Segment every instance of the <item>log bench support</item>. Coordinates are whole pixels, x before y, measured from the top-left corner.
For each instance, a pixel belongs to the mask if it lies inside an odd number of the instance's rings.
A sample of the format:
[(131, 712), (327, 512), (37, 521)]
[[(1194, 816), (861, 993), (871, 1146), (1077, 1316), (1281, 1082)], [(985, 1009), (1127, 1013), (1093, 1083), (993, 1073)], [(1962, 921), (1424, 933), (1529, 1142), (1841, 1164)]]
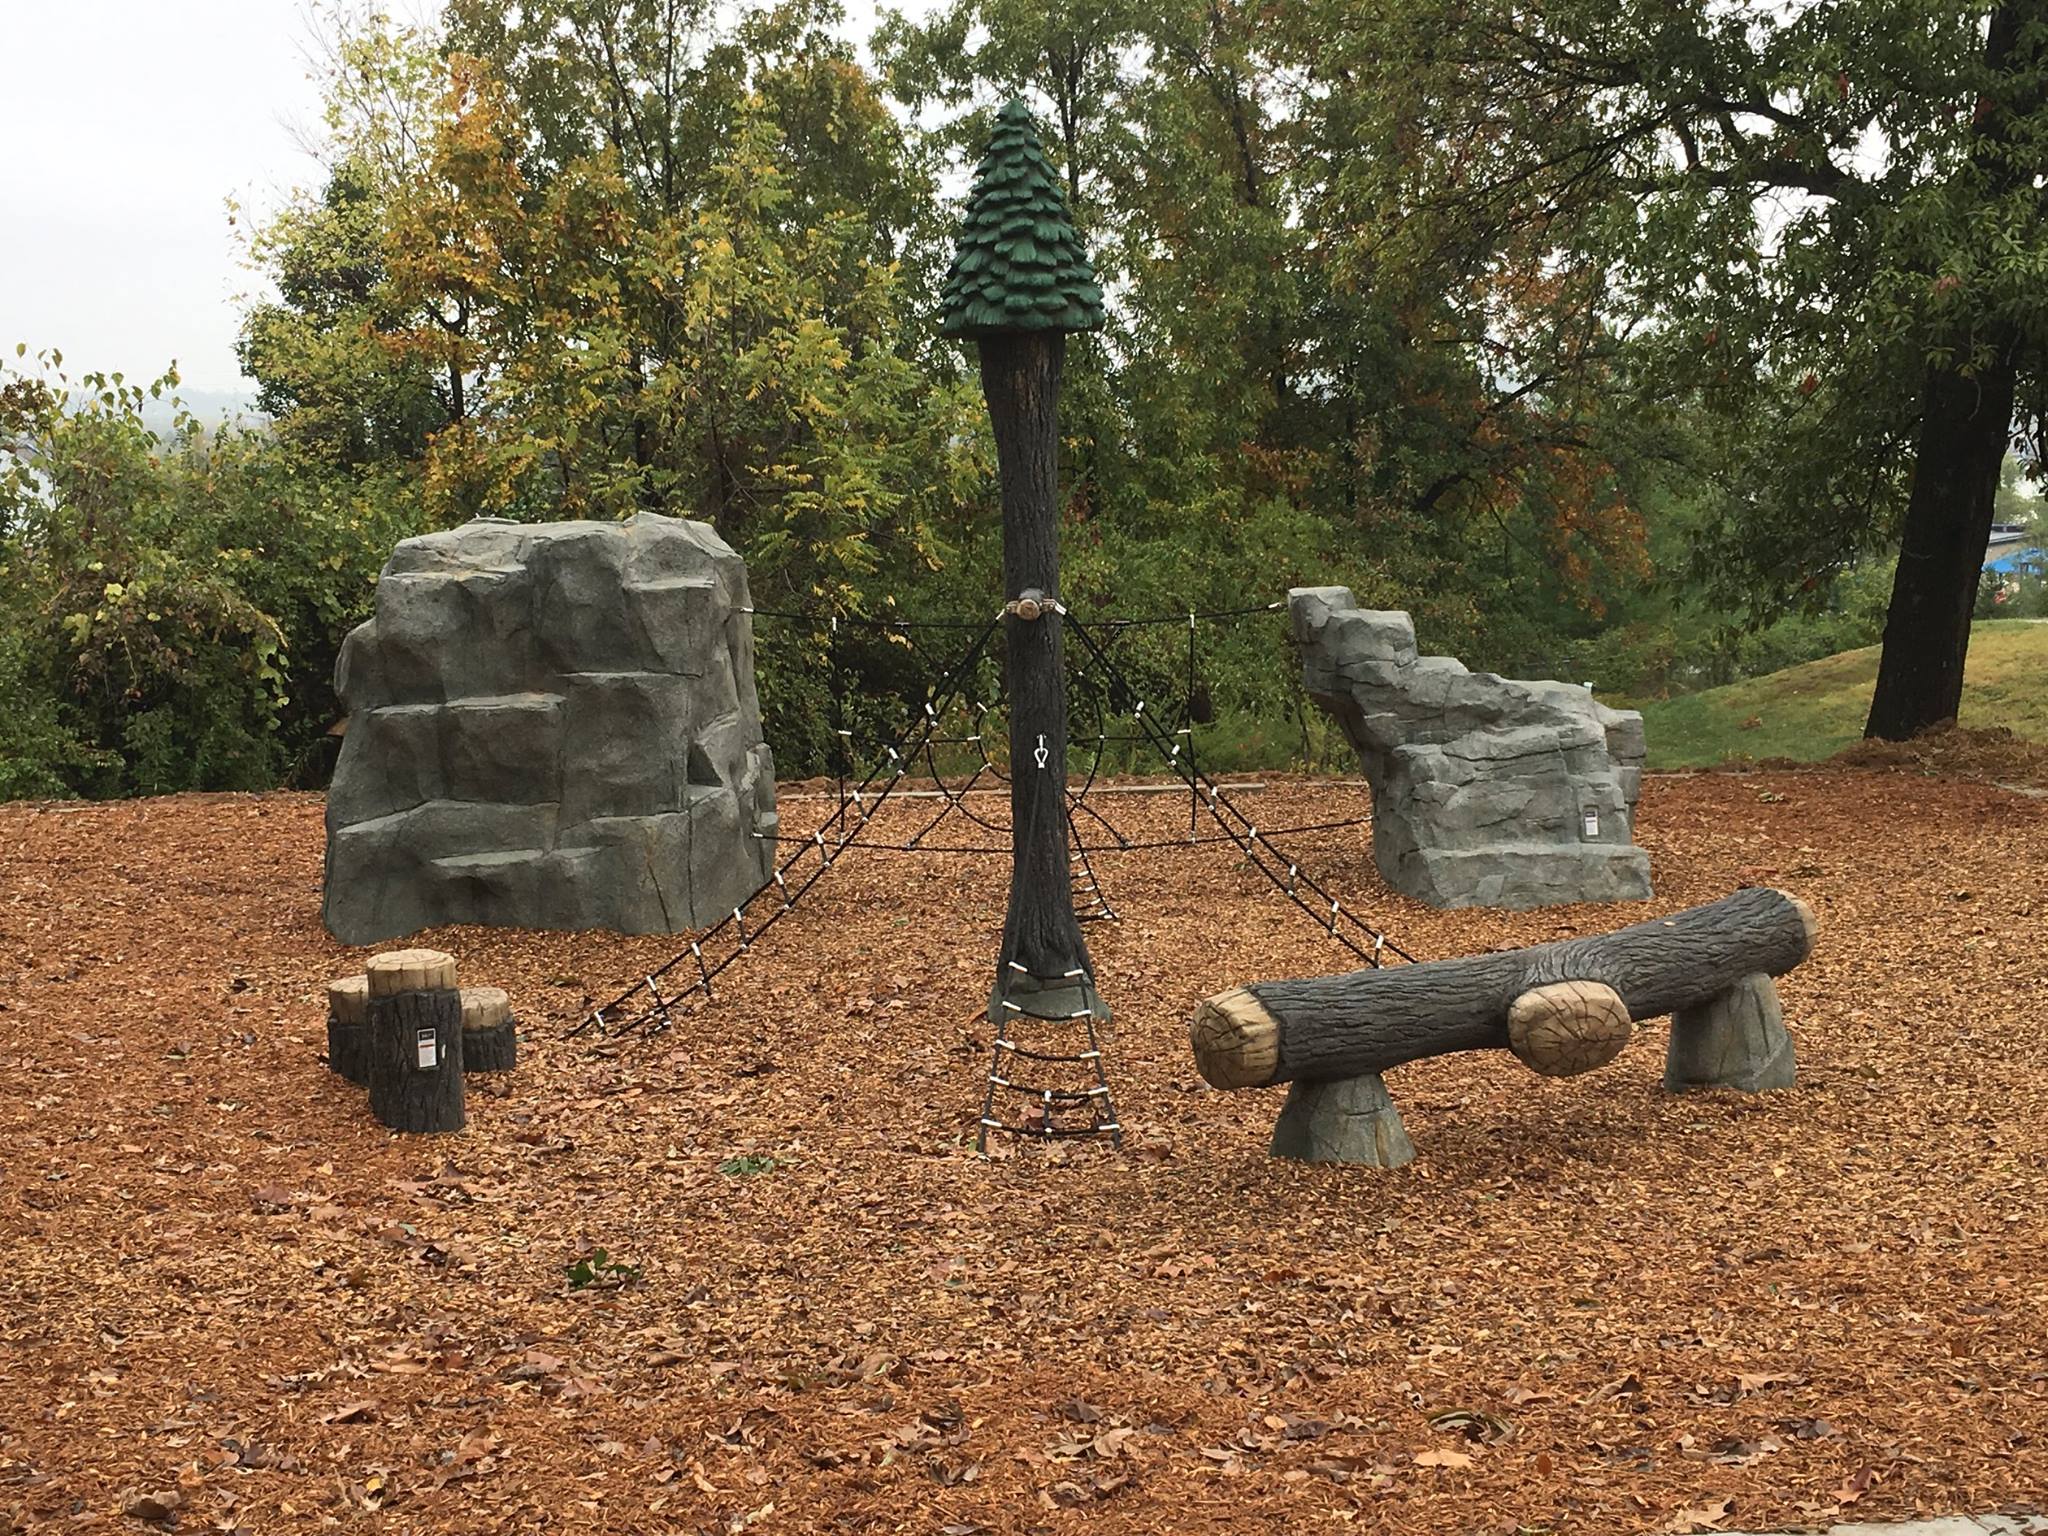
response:
[(1415, 1151), (1379, 1074), (1328, 1081), (1294, 1081), (1273, 1132), (1271, 1155), (1297, 1161), (1354, 1163), (1394, 1169), (1413, 1161)]
[(1757, 974), (1674, 1015), (1667, 1054), (1664, 1086), (1673, 1093), (1720, 1086), (1753, 1093), (1793, 1087), (1796, 1077), (1794, 1048), (1784, 1022), (1775, 984), (1769, 975)]
[(1673, 1092), (1715, 1086), (1754, 1092), (1792, 1085), (1796, 1071), (1773, 980), (1809, 955), (1818, 929), (1810, 907), (1784, 892), (1760, 888), (1613, 932), (1520, 950), (1236, 988), (1200, 1004), (1189, 1028), (1202, 1077), (1220, 1089), (1292, 1083), (1270, 1147), (1275, 1157), (1399, 1167), (1414, 1155), (1381, 1076), (1397, 1064), (1462, 1050), (1502, 1048), (1543, 1076), (1573, 1076), (1611, 1062), (1643, 1019), (1674, 1015), (1664, 1082)]

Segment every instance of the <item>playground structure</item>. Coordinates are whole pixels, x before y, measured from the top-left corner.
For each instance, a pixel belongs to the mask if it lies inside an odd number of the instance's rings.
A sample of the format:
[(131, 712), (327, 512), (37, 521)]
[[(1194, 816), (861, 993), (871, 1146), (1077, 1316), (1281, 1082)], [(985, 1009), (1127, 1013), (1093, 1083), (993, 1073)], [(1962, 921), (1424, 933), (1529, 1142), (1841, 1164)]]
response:
[[(1270, 619), (1285, 605), (1276, 602), (1218, 612), (1095, 621), (1059, 615), (1076, 644), (1067, 660), (1066, 687), (1073, 701), (1068, 755), (1078, 772), (1063, 788), (1068, 886), (1078, 922), (1112, 920), (1117, 913), (1100, 871), (1104, 858), (1164, 848), (1233, 849), (1332, 942), (1362, 966), (1412, 957), (1322, 883), (1287, 846), (1297, 836), (1363, 827), (1364, 817), (1264, 828), (1230, 791), (1199, 766), (1193, 744), (1199, 633), (1212, 626)], [(621, 1043), (666, 1032), (714, 998), (720, 974), (740, 960), (846, 856), (964, 854), (1009, 857), (1013, 825), (974, 798), (990, 789), (1009, 791), (1017, 771), (1004, 746), (1017, 735), (1001, 669), (989, 654), (993, 618), (970, 637), (963, 653), (927, 669), (935, 679), (899, 734), (880, 744), (846, 742), (856, 775), (841, 778), (822, 824), (808, 836), (763, 833), (780, 860), (760, 888), (668, 962), (581, 1018), (571, 1036)], [(1051, 1020), (999, 1008), (977, 1139), (985, 1147), (990, 1132), (1057, 1138), (1121, 1134), (1094, 1015)], [(1187, 834), (1170, 838), (1134, 834), (1119, 823), (1113, 791), (1097, 783), (1105, 759), (1133, 747), (1175, 778), (1187, 798)], [(868, 626), (913, 649), (930, 633), (958, 642), (957, 623), (831, 619), (763, 610), (754, 620), (816, 625), (829, 643), (845, 628)], [(1170, 625), (1187, 630), (1187, 675), (1170, 679), (1122, 654), (1136, 631)], [(886, 804), (906, 804), (913, 794), (937, 804), (897, 841), (879, 841), (874, 825)]]
[(1565, 903), (1646, 899), (1651, 894), (1648, 857), (1631, 839), (1645, 749), (1641, 715), (1600, 705), (1587, 690), (1560, 682), (1521, 682), (1470, 671), (1454, 658), (1420, 655), (1407, 613), (1361, 609), (1345, 587), (1292, 590), (1289, 609), (1307, 691), (1337, 722), (1358, 754), (1374, 791), (1373, 850), (1380, 873), (1396, 889), (1439, 908), (1473, 905), (1525, 908)]
[(1229, 1089), (1291, 1083), (1271, 1147), (1276, 1156), (1399, 1167), (1414, 1154), (1380, 1076), (1400, 1064), (1457, 1051), (1504, 1048), (1540, 1075), (1568, 1077), (1605, 1065), (1629, 1042), (1635, 1021), (1674, 1015), (1664, 1082), (1672, 1092), (1719, 1085), (1753, 1092), (1793, 1084), (1795, 1063), (1772, 981), (1811, 954), (1818, 923), (1806, 903), (1782, 891), (1757, 887), (1671, 916), (1580, 939), (1465, 958), (1239, 987), (1201, 1003), (1189, 1026), (1198, 1069), (1213, 1086)]
[[(1677, 1014), (1667, 1083), (1765, 1088), (1791, 1082), (1791, 1053), (1770, 981), (1811, 950), (1813, 915), (1793, 897), (1750, 891), (1678, 916), (1559, 946), (1423, 964), (1331, 892), (1275, 839), (1328, 826), (1262, 829), (1195, 761), (1198, 626), (1284, 606), (1188, 614), (1188, 673), (1179, 687), (1118, 656), (1120, 636), (1154, 620), (1083, 620), (1059, 596), (1057, 402), (1065, 333), (1100, 323), (1100, 297), (1024, 108), (1009, 105), (980, 168), (945, 301), (945, 330), (977, 344), (1003, 480), (1005, 602), (983, 622), (879, 625), (904, 641), (925, 626), (971, 636), (856, 783), (842, 754), (834, 809), (806, 839), (782, 837), (752, 678), (754, 618), (812, 619), (754, 610), (738, 558), (704, 526), (642, 515), (622, 525), (493, 523), (403, 544), (380, 581), (378, 618), (352, 635), (339, 670), (343, 694), (359, 712), (329, 806), (328, 926), (344, 938), (459, 920), (695, 932), (684, 950), (584, 1016), (570, 1033), (611, 1042), (661, 1033), (713, 998), (715, 981), (867, 837), (876, 814), (920, 764), (943, 806), (895, 851), (1002, 852), (1011, 862), (1008, 908), (987, 1008), (995, 1032), (977, 1143), (992, 1133), (1122, 1138), (1098, 1027), (1109, 1018), (1080, 925), (1115, 916), (1094, 859), (1138, 847), (1090, 797), (1110, 740), (1145, 746), (1189, 793), (1188, 844), (1228, 843), (1363, 967), (1344, 975), (1243, 987), (1202, 1004), (1191, 1027), (1199, 1067), (1217, 1087), (1294, 1084), (1272, 1146), (1277, 1155), (1395, 1165), (1413, 1156), (1379, 1075), (1391, 1065), (1451, 1051), (1504, 1046), (1540, 1073), (1566, 1076), (1610, 1061), (1642, 1017)], [(1647, 860), (1629, 836), (1642, 755), (1641, 721), (1562, 683), (1510, 683), (1419, 652), (1406, 614), (1361, 611), (1345, 588), (1305, 588), (1287, 600), (1306, 687), (1359, 748), (1375, 793), (1374, 850), (1391, 883), (1441, 904), (1528, 904), (1647, 896)], [(398, 1076), (374, 1042), (363, 1066), (381, 1117), (410, 1130), (460, 1128), (460, 1074)], [(372, 1043), (394, 1010), (445, 1039), (447, 1010), (463, 1007), (447, 977), (382, 996), (373, 961), (365, 1018)], [(993, 821), (969, 802), (984, 774), (1007, 789), (1008, 821)], [(963, 823), (1007, 842), (965, 848), (942, 841)], [(358, 1061), (337, 1022), (336, 1069)], [(941, 754), (972, 751), (963, 783)]]
[(766, 846), (751, 834), (775, 829), (775, 777), (757, 706), (745, 566), (709, 525), (642, 513), (619, 524), (571, 521), (527, 526), (490, 518), (400, 543), (379, 578), (375, 616), (348, 636), (337, 665), (337, 687), (350, 719), (329, 797), (324, 922), (345, 943), (373, 943), (448, 922), (554, 929), (604, 927), (631, 934), (700, 928), (756, 887), (767, 872)]
[(468, 1074), (510, 1072), (517, 1064), (517, 1027), (506, 991), (495, 987), (458, 987), (455, 958), (441, 950), (407, 949), (372, 955), (362, 973), (335, 980), (328, 987), (327, 1061), (331, 1071), (368, 1091), (371, 1112), (391, 1129), (408, 1132), (457, 1132), (466, 1126), (464, 1079)]

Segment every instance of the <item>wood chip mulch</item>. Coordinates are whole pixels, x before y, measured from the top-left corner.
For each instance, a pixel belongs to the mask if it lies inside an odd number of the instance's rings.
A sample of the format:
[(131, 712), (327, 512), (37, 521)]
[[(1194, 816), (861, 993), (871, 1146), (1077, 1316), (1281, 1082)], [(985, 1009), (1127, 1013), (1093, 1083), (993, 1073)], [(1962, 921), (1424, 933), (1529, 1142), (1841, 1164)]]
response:
[[(1005, 890), (1002, 861), (959, 856), (851, 858), (733, 972), (715, 1005), (655, 1041), (593, 1052), (562, 1037), (588, 1005), (669, 956), (674, 940), (446, 928), (418, 940), (457, 954), (465, 982), (506, 987), (524, 1027), (521, 1068), (497, 1088), (473, 1078), (466, 1135), (395, 1139), (323, 1062), (326, 982), (363, 964), (318, 925), (322, 802), (288, 794), (0, 808), (0, 1531), (1219, 1532), (1689, 1531), (2028, 1506), (2048, 1483), (2048, 804), (1980, 783), (1836, 770), (1653, 780), (1640, 818), (1664, 911), (1765, 881), (1807, 897), (1824, 924), (1819, 953), (1781, 987), (1799, 1051), (1800, 1086), (1765, 1098), (1661, 1092), (1662, 1020), (1602, 1072), (1553, 1082), (1489, 1052), (1406, 1067), (1388, 1079), (1419, 1156), (1401, 1173), (1281, 1164), (1264, 1155), (1280, 1092), (1218, 1094), (1198, 1082), (1183, 1031), (1193, 1001), (1240, 981), (1338, 968), (1343, 954), (1226, 848), (1104, 856), (1097, 865), (1123, 920), (1088, 930), (1116, 1020), (1105, 1036), (1127, 1147), (1027, 1145), (991, 1162), (971, 1152), (990, 1051), (984, 1006)], [(1441, 913), (1389, 895), (1354, 830), (1300, 837), (1303, 861), (1425, 958), (1584, 933), (1647, 916), (1643, 907)], [(1362, 787), (1280, 779), (1247, 801), (1275, 826), (1359, 814)], [(1125, 824), (1185, 830), (1186, 802), (1128, 796)], [(803, 831), (821, 804), (789, 799), (785, 826)]]

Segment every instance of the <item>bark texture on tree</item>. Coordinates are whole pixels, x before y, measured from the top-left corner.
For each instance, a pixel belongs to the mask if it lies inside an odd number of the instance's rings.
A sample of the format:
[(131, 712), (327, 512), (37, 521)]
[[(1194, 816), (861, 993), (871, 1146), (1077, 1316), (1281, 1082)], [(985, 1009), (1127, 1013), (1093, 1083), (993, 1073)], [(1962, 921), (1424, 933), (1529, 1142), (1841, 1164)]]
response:
[(1959, 714), (1971, 620), (2011, 428), (2017, 376), (2010, 362), (2002, 361), (1967, 378), (1946, 367), (1928, 367), (1914, 471), (1866, 736), (1903, 741)]
[[(1702, 906), (1605, 934), (1524, 949), (1438, 962), (1375, 968), (1316, 978), (1258, 983), (1211, 998), (1198, 1008), (1189, 1029), (1199, 1071), (1212, 1086), (1228, 1088), (1373, 1075), (1406, 1062), (1460, 1050), (1513, 1047), (1540, 1071), (1582, 1070), (1613, 1055), (1614, 996), (1632, 1021), (1669, 1014), (1720, 993), (1753, 974), (1782, 975), (1808, 956), (1818, 927), (1810, 907), (1785, 892), (1757, 887)], [(1599, 983), (1599, 987), (1564, 988), (1557, 983)]]
[[(1967, 377), (1951, 366), (1929, 363), (1925, 377), (1913, 479), (1866, 736), (1900, 741), (1958, 715), (1973, 610), (2011, 426), (2018, 381), (2018, 339), (2004, 322), (1990, 321), (1972, 333), (1947, 339), (1967, 347), (1989, 345), (1991, 360)], [(2016, 122), (2031, 121), (2042, 109), (2037, 74), (2048, 7), (2042, 0), (2004, 0), (1992, 10), (1983, 56), (1986, 72), (1997, 82), (2034, 79), (2023, 96), (1982, 96), (1973, 128), (1972, 171), (1990, 198), (2024, 190), (2018, 178), (2027, 173), (2010, 158)]]
[[(998, 999), (1020, 993), (1076, 993), (1075, 970), (1092, 975), (1092, 964), (1073, 908), (1066, 822), (1066, 707), (1061, 616), (1048, 607), (1036, 620), (1010, 615), (1004, 621), (1008, 681), (1013, 867), (995, 990)], [(1059, 435), (1057, 412), (1065, 339), (1059, 332), (987, 333), (978, 337), (981, 378), (998, 450), (1002, 500), (1005, 596), (1011, 602), (1032, 590), (1056, 600), (1060, 575), (1057, 483)], [(1097, 1009), (1099, 1001), (1087, 987), (1087, 1006)]]

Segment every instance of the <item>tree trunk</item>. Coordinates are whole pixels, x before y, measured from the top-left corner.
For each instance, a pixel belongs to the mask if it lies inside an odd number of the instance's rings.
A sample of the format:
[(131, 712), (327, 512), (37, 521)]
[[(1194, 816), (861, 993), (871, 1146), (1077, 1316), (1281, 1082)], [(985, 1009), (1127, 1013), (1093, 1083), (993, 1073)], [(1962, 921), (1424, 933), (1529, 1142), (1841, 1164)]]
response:
[[(1968, 378), (1948, 367), (1928, 365), (1913, 479), (1866, 736), (1899, 741), (1959, 714), (1972, 614), (2010, 430), (2016, 390), (2016, 338), (1993, 322), (1993, 360)], [(1996, 85), (2020, 85), (2018, 92), (1992, 90), (1979, 97), (1973, 124), (1972, 168), (1988, 201), (2018, 189), (2012, 150), (2016, 126), (2029, 133), (2042, 105), (2038, 70), (2042, 22), (2048, 11), (2042, 0), (2005, 0), (1991, 12), (1983, 63)], [(1964, 335), (1961, 344), (1987, 339)]]
[[(1010, 709), (1010, 754), (1013, 869), (995, 992), (998, 1000), (1018, 990), (1071, 992), (1092, 974), (1092, 965), (1072, 907), (1066, 821), (1066, 707), (1061, 616), (1047, 606), (1035, 620), (1012, 614), (1004, 620)], [(1059, 439), (1057, 412), (1065, 337), (1055, 332), (985, 334), (979, 338), (981, 377), (997, 444), (1001, 482), (1005, 594), (1012, 601), (1032, 591), (1054, 600), (1059, 590), (1057, 474)]]
[(1972, 615), (2010, 432), (2016, 385), (2015, 368), (2006, 356), (1971, 377), (1931, 364), (1926, 377), (1913, 480), (1866, 736), (1903, 741), (1959, 713)]
[(1780, 975), (1810, 954), (1816, 923), (1805, 903), (1780, 891), (1758, 887), (1666, 917), (1575, 940), (1454, 960), (1374, 968), (1310, 979), (1257, 983), (1208, 1000), (1197, 1011), (1189, 1029), (1199, 1070), (1212, 1085), (1225, 1088), (1359, 1077), (1415, 1060), (1461, 1050), (1509, 1047), (1539, 1071), (1573, 1072), (1608, 1059), (1620, 1047), (1612, 1026), (1659, 1016), (1697, 1004), (1755, 975)]

